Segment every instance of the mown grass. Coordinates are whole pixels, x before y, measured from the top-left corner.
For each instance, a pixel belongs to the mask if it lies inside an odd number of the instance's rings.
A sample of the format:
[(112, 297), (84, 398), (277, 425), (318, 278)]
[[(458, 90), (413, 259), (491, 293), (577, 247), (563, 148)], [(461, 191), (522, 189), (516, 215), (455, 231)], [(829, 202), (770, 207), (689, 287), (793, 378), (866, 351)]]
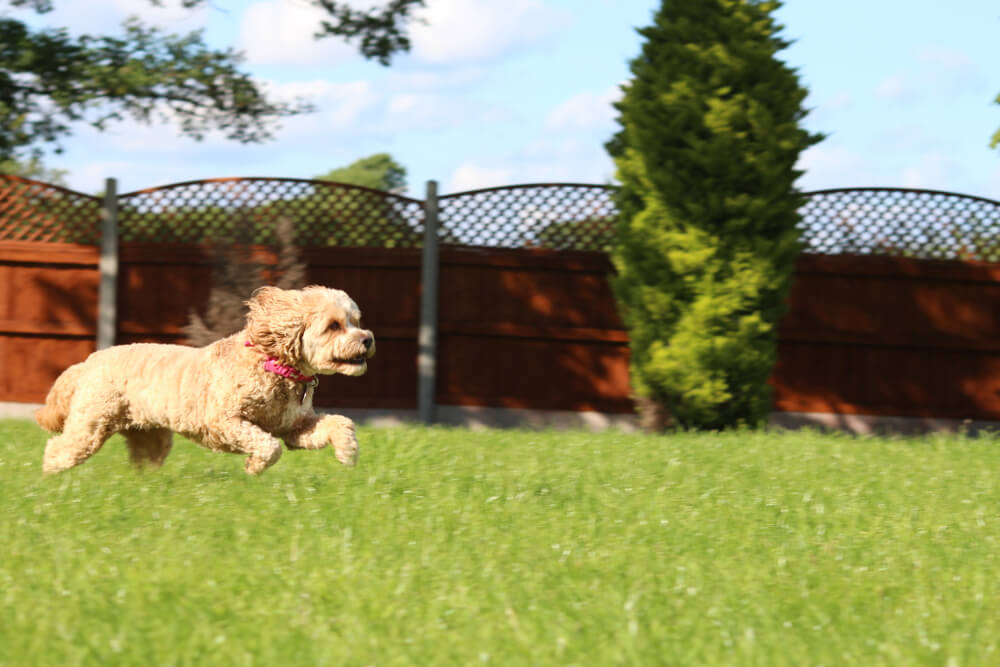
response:
[(438, 428), (361, 429), (361, 464), (353, 471), (339, 467), (331, 452), (290, 452), (261, 478), (246, 478), (239, 457), (214, 454), (180, 440), (163, 470), (141, 473), (128, 468), (122, 442), (113, 440), (86, 465), (52, 478), (40, 475), (44, 434), (26, 421), (0, 421), (0, 665), (258, 665), (837, 664), (997, 664), (1000, 633), (1000, 485), (1000, 438), (861, 439), (805, 432), (641, 435), (540, 432), (475, 432)]

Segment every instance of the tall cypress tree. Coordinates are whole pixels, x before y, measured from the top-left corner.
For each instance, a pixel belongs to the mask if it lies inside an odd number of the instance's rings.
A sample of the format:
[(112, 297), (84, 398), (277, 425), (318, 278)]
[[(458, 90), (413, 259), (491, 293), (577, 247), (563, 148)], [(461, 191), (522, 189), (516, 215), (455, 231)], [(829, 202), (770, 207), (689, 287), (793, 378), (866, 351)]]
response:
[(631, 341), (633, 386), (647, 404), (665, 407), (677, 423), (690, 429), (761, 423), (771, 409), (769, 378), (776, 358), (776, 333), (800, 246), (798, 225), (803, 200), (794, 183), (802, 173), (794, 168), (802, 150), (823, 138), (800, 127), (806, 93), (794, 71), (776, 57), (788, 45), (772, 16), (780, 2), (755, 0), (663, 0), (652, 25), (639, 31), (645, 39), (640, 55), (631, 62), (632, 79), (623, 87), (624, 97), (617, 105), (621, 129), (606, 146), (616, 163), (621, 188), (616, 196), (620, 215), (613, 257), (618, 273), (614, 286)]

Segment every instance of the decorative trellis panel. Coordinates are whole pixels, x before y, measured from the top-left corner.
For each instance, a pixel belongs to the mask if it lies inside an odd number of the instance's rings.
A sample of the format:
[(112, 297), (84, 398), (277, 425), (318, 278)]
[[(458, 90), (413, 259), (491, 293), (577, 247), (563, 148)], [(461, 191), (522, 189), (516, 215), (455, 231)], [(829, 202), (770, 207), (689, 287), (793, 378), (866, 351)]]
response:
[[(200, 243), (219, 241), (273, 245), (277, 226), (285, 220), (293, 227), (295, 242), (300, 246), (410, 248), (421, 247), (424, 230), (424, 202), (399, 195), (340, 183), (279, 178), (227, 178), (181, 183), (124, 194), (119, 197), (119, 224), (121, 241)], [(805, 252), (826, 255), (877, 255), (1000, 262), (1000, 202), (946, 192), (884, 188), (850, 188), (805, 193), (801, 227)], [(446, 244), (481, 247), (605, 251), (611, 248), (616, 217), (612, 186), (579, 184), (535, 184), (507, 186), (445, 195), (439, 198), (439, 240)], [(10, 175), (0, 175), (0, 240), (98, 244), (102, 201), (96, 197)]]
[(227, 178), (182, 183), (124, 194), (119, 199), (120, 237), (124, 241), (199, 243), (208, 242), (234, 242), (271, 245), (276, 242), (275, 230), (284, 219), (293, 226), (295, 243), (300, 246), (381, 247), (389, 248), (418, 247), (422, 244), (423, 230), (422, 201), (358, 186), (321, 181), (271, 178)]
[[(1000, 202), (964, 195), (934, 191), (887, 188), (851, 188), (805, 193), (801, 227), (805, 252), (826, 255), (877, 255), (1000, 262)], [(541, 184), (503, 187), (453, 194), (441, 198), (441, 241), (452, 244), (503, 248), (536, 247), (563, 250), (610, 250), (616, 217), (612, 186), (569, 184)]]
[(493, 188), (447, 195), (440, 198), (440, 221), (439, 236), (442, 243), (503, 248), (545, 248), (561, 250), (607, 251), (610, 247), (616, 215), (616, 210), (612, 201), (613, 189), (607, 186), (579, 184), (536, 184)]
[(809, 192), (807, 204), (801, 209), (803, 237), (806, 252), (825, 255), (881, 255), (920, 258), (974, 260), (1000, 263), (1000, 202), (970, 196), (934, 191), (885, 188), (854, 188)]
[(98, 198), (56, 186), (10, 175), (0, 175), (0, 241), (56, 242), (95, 245), (100, 242), (101, 202)]

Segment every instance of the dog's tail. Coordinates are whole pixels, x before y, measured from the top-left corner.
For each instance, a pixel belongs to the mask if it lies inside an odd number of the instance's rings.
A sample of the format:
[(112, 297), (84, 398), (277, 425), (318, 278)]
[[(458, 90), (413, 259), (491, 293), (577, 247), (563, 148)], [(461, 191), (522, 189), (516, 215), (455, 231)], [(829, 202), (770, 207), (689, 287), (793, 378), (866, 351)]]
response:
[(55, 381), (46, 398), (45, 405), (36, 411), (35, 418), (38, 424), (47, 431), (54, 432), (61, 432), (68, 414), (70, 403), (76, 390), (79, 378), (82, 371), (83, 363), (78, 363), (65, 370)]

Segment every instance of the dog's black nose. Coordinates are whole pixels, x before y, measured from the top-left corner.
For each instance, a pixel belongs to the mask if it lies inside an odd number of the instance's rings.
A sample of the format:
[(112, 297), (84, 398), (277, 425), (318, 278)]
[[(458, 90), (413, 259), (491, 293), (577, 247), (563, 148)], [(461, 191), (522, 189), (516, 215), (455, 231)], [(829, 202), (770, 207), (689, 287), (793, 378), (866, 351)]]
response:
[(365, 349), (366, 350), (370, 350), (373, 344), (373, 337), (367, 336), (362, 339), (362, 343)]

